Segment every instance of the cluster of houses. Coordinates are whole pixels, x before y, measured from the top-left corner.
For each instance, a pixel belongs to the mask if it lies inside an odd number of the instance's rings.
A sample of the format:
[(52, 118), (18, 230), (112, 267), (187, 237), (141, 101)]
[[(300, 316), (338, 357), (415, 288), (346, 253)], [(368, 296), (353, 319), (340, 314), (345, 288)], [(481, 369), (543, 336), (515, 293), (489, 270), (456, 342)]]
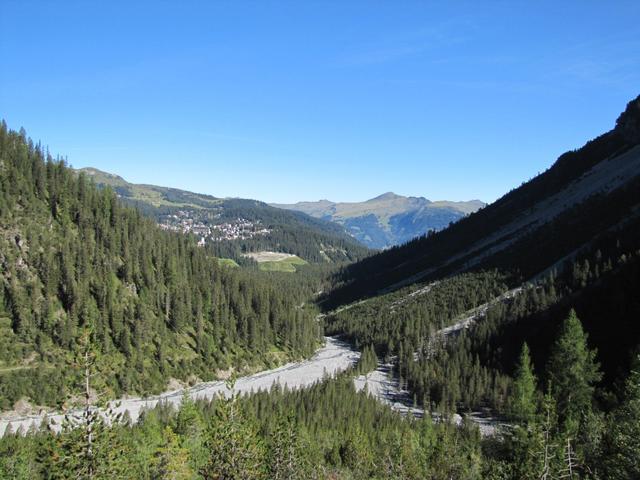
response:
[[(172, 214), (163, 216), (160, 220), (159, 225), (164, 230), (182, 233), (190, 233), (199, 237), (198, 246), (204, 246), (207, 241), (238, 240), (243, 240), (252, 238), (257, 236), (270, 234), (270, 230), (260, 225), (260, 221), (253, 222), (240, 217), (224, 223), (219, 223), (211, 224), (196, 217), (199, 215), (193, 211), (184, 211), (180, 210)], [(217, 219), (221, 215), (216, 215)]]
[(259, 221), (253, 222), (242, 218), (238, 218), (231, 222), (212, 225), (211, 228), (215, 235), (214, 235), (213, 240), (223, 240), (248, 239), (256, 236), (269, 234), (270, 230), (261, 226)]

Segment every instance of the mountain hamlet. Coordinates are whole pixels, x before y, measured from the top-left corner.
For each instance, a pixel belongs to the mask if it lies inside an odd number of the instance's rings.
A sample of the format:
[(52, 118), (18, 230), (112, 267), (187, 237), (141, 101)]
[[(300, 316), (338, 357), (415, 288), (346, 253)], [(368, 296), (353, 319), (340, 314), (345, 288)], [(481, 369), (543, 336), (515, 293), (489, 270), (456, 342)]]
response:
[(367, 255), (367, 248), (356, 241), (340, 226), (323, 220), (318, 220), (301, 213), (285, 211), (255, 200), (239, 199), (224, 199), (171, 188), (148, 185), (136, 185), (127, 182), (119, 176), (92, 168), (79, 169), (78, 174), (84, 174), (100, 187), (110, 186), (119, 199), (155, 219), (161, 228), (171, 231), (192, 234), (198, 239), (200, 246), (211, 245), (216, 256), (239, 262), (245, 261), (247, 253), (276, 250), (298, 256), (311, 263), (330, 263), (359, 260)]
[(630, 101), (611, 130), (558, 158), (547, 170), (490, 204), (438, 202), (388, 193), (363, 203), (308, 202), (273, 206), (253, 200), (222, 199), (164, 187), (130, 184), (118, 176), (91, 169), (75, 170), (2, 121), (0, 131), (0, 479), (62, 479), (640, 479), (640, 99)]

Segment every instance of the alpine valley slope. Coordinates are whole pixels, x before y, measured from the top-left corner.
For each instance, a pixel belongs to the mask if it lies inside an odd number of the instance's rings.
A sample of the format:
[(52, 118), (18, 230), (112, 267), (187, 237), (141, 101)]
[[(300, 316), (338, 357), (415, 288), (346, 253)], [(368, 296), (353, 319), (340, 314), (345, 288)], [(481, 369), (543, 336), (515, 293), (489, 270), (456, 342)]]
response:
[(381, 292), (388, 292), (421, 281), (432, 280), (462, 272), (491, 268), (505, 269), (516, 283), (542, 275), (594, 243), (598, 238), (636, 222), (640, 205), (640, 99), (634, 99), (619, 117), (614, 129), (589, 142), (581, 148), (561, 155), (549, 169), (482, 209), (460, 220), (441, 232), (414, 240), (403, 246), (393, 248), (348, 267), (339, 278), (342, 286), (333, 292), (330, 303), (342, 303)]
[[(349, 266), (335, 276), (335, 288), (321, 300), (326, 335), (345, 334), (359, 345), (374, 345), (377, 354), (394, 360), (394, 371), (400, 373), (400, 384), (410, 392), (419, 406), (424, 400), (438, 408), (464, 410), (488, 407), (500, 413), (508, 413), (507, 395), (523, 342), (528, 344), (542, 390), (552, 374), (548, 368), (553, 346), (571, 310), (575, 310), (581, 326), (576, 329), (593, 353), (602, 374), (593, 377), (605, 396), (623, 382), (640, 347), (640, 304), (637, 293), (640, 286), (640, 97), (635, 98), (617, 119), (615, 128), (574, 151), (563, 154), (548, 170), (491, 204), (439, 232), (381, 252)], [(435, 333), (455, 325), (463, 325), (442, 342)]]
[(321, 219), (313, 218), (303, 213), (278, 209), (256, 200), (233, 198), (221, 198), (168, 187), (131, 183), (119, 176), (92, 168), (83, 168), (77, 170), (93, 180), (99, 186), (110, 186), (122, 201), (137, 208), (143, 213), (163, 223), (172, 217), (194, 222), (208, 228), (215, 226), (234, 226), (243, 222), (267, 233), (255, 235), (250, 238), (229, 238), (209, 243), (219, 257), (232, 259), (238, 262), (246, 261), (243, 252), (273, 251), (296, 255), (311, 263), (327, 263), (351, 261), (363, 258), (369, 251), (345, 232), (343, 227)]
[(483, 207), (485, 203), (478, 200), (462, 202), (440, 201), (433, 202), (421, 197), (405, 197), (389, 192), (363, 202), (348, 202), (338, 203), (325, 200), (314, 202), (300, 202), (293, 204), (271, 204), (275, 207), (303, 212), (314, 217), (334, 222), (343, 226), (357, 240), (371, 248), (381, 249), (405, 243), (430, 231), (439, 231), (463, 217)]
[(79, 352), (94, 349), (105, 374), (99, 390), (108, 398), (128, 394), (146, 395), (164, 390), (172, 378), (187, 382), (193, 379), (211, 380), (222, 374), (215, 374), (232, 367), (237, 372), (252, 372), (311, 355), (321, 338), (314, 311), (303, 305), (315, 287), (285, 276), (259, 275), (248, 269), (223, 268), (207, 248), (198, 248), (193, 238), (163, 231), (150, 219), (120, 201), (111, 189), (100, 189), (26, 137), (24, 132), (9, 131), (5, 122), (0, 122), (0, 409), (8, 409), (26, 397), (33, 405), (60, 406), (76, 394)]

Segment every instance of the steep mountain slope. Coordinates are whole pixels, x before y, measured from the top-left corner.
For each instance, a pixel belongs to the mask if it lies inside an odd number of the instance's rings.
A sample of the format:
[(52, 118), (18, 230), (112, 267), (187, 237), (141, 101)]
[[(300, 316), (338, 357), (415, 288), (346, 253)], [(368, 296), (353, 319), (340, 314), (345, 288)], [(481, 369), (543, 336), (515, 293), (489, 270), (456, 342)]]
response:
[(422, 197), (405, 197), (389, 192), (364, 202), (337, 203), (326, 200), (314, 202), (299, 202), (295, 204), (273, 204), (274, 207), (300, 211), (317, 218), (329, 220), (344, 226), (353, 237), (371, 248), (385, 248), (407, 242), (432, 230), (438, 231), (466, 215), (482, 208), (485, 204), (478, 200), (463, 202), (438, 201), (432, 202)]
[(503, 268), (509, 271), (514, 282), (530, 279), (574, 255), (601, 235), (637, 218), (640, 199), (640, 129), (637, 125), (639, 113), (638, 100), (633, 100), (619, 118), (614, 129), (589, 142), (579, 150), (565, 153), (545, 172), (505, 195), (494, 203), (459, 221), (445, 230), (378, 254), (346, 269), (340, 279), (344, 284), (332, 298), (333, 302), (348, 301), (382, 291), (390, 291), (405, 285), (479, 268)]
[[(594, 348), (604, 377), (599, 385), (605, 398), (630, 369), (634, 353), (640, 349), (640, 302), (637, 292), (640, 287), (640, 96), (629, 103), (616, 122), (615, 128), (575, 151), (563, 154), (549, 170), (505, 195), (501, 199), (439, 232), (378, 254), (345, 268), (336, 279), (340, 284), (323, 299), (325, 329), (329, 332), (346, 334), (359, 345), (374, 345), (378, 353), (395, 359), (397, 373), (418, 401), (425, 399), (444, 410), (491, 407), (505, 413), (514, 365), (524, 341), (528, 343), (543, 388), (550, 375), (546, 367), (561, 323), (574, 308), (588, 336), (589, 348)], [(452, 325), (463, 325), (443, 342), (434, 333)]]
[(301, 281), (275, 277), (265, 278), (257, 272), (222, 268), (209, 250), (197, 247), (193, 238), (164, 231), (131, 207), (123, 206), (111, 189), (99, 189), (82, 174), (78, 175), (61, 161), (52, 159), (23, 135), (8, 130), (4, 121), (0, 126), (0, 408), (7, 409), (23, 396), (38, 404), (61, 404), (76, 387), (78, 370), (74, 355), (80, 355), (85, 331), (90, 334), (107, 393), (116, 395), (126, 392), (144, 394), (164, 389), (170, 379), (214, 378), (216, 370), (257, 368), (313, 352), (320, 334), (312, 312), (299, 306), (311, 292)]
[(123, 201), (135, 206), (144, 213), (154, 218), (169, 230), (191, 232), (202, 238), (213, 247), (219, 256), (242, 260), (243, 252), (264, 250), (295, 254), (307, 261), (315, 263), (353, 261), (368, 255), (367, 249), (349, 236), (341, 226), (300, 213), (277, 209), (259, 201), (244, 199), (224, 199), (172, 188), (151, 185), (131, 184), (119, 176), (92, 168), (79, 169), (97, 184), (110, 186)]

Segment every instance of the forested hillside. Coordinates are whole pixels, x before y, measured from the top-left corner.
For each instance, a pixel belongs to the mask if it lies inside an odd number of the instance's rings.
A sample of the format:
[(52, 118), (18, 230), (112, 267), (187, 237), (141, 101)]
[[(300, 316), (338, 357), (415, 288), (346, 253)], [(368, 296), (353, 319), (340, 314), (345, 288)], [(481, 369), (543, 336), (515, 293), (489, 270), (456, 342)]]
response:
[[(492, 377), (510, 374), (522, 342), (527, 341), (538, 364), (544, 364), (557, 324), (574, 307), (598, 352), (604, 375), (604, 385), (611, 386), (628, 372), (634, 351), (640, 344), (640, 304), (637, 298), (640, 236), (640, 97), (630, 102), (613, 129), (579, 150), (562, 155), (549, 170), (476, 213), (443, 231), (371, 257), (344, 269), (338, 280), (343, 282), (321, 302), (326, 309), (355, 299), (370, 298), (326, 317), (329, 331), (347, 333), (361, 344), (373, 344), (380, 353), (398, 355), (398, 369), (419, 399), (426, 397), (437, 405), (477, 407), (484, 403), (499, 406), (504, 400), (504, 387), (497, 387)], [(478, 322), (437, 348), (432, 343), (432, 332), (460, 320), (466, 309), (468, 316), (479, 316)], [(514, 289), (510, 297), (487, 303), (509, 289)], [(485, 304), (481, 315), (471, 309)], [(488, 376), (481, 371), (487, 368), (496, 373)]]
[[(486, 410), (509, 423), (503, 454), (516, 463), (496, 478), (544, 478), (565, 478), (572, 467), (575, 478), (637, 478), (637, 452), (640, 440), (630, 438), (640, 429), (638, 359), (640, 348), (640, 214), (640, 97), (630, 102), (613, 129), (579, 150), (562, 155), (552, 168), (491, 205), (444, 230), (347, 267), (337, 279), (342, 283), (324, 298), (326, 331), (346, 334), (362, 347), (393, 363), (396, 376), (414, 398), (414, 403), (441, 413)], [(539, 453), (549, 447), (549, 437), (554, 445), (565, 448), (548, 456)], [(616, 427), (622, 411), (630, 415), (628, 428)], [(624, 406), (631, 394), (634, 407)], [(622, 462), (618, 470), (612, 457)]]
[(313, 312), (299, 306), (316, 285), (279, 276), (222, 268), (208, 250), (197, 248), (192, 237), (161, 231), (154, 222), (132, 208), (123, 206), (110, 188), (97, 188), (83, 174), (78, 175), (60, 160), (51, 158), (40, 145), (34, 145), (23, 132), (10, 131), (2, 122), (0, 136), (0, 408), (7, 409), (23, 396), (37, 404), (59, 404), (68, 399), (72, 386), (70, 363), (82, 332), (88, 330), (102, 357), (102, 368), (110, 395), (153, 392), (165, 388), (170, 378), (192, 381), (211, 378), (224, 369), (253, 369), (312, 353), (320, 336)]
[[(79, 425), (68, 419), (56, 436), (45, 427), (0, 439), (0, 474), (10, 478), (110, 478), (257, 479), (278, 478), (519, 479), (561, 478), (621, 480), (640, 477), (640, 356), (640, 303), (637, 296), (640, 274), (639, 162), (640, 100), (633, 101), (618, 121), (616, 129), (561, 159), (550, 170), (485, 209), (438, 233), (357, 263), (337, 276), (338, 287), (320, 299), (326, 313), (319, 324), (308, 301), (320, 286), (317, 276), (291, 276), (222, 267), (210, 248), (198, 248), (193, 237), (163, 231), (138, 211), (121, 205), (111, 189), (97, 187), (3, 124), (0, 137), (0, 210), (2, 253), (0, 398), (4, 409), (23, 396), (42, 404), (62, 403), (78, 393), (79, 376), (91, 382)], [(107, 397), (127, 392), (148, 393), (162, 388), (170, 378), (193, 381), (264, 366), (311, 353), (323, 328), (328, 333), (345, 335), (364, 351), (356, 370), (301, 391), (283, 389), (195, 404), (185, 395), (178, 413), (162, 402), (132, 427), (126, 417), (101, 418), (90, 408), (97, 393)], [(352, 376), (373, 370), (378, 360), (389, 363), (425, 418), (402, 417), (364, 392), (355, 392)], [(489, 412), (502, 423), (497, 437), (482, 438), (471, 417), (455, 427), (453, 415), (479, 409)], [(97, 359), (81, 373), (82, 354)]]
[(349, 262), (364, 258), (369, 253), (367, 248), (349, 236), (341, 226), (300, 213), (275, 208), (259, 201), (246, 199), (224, 199), (177, 189), (152, 185), (140, 185), (130, 183), (118, 176), (92, 168), (78, 170), (85, 173), (100, 186), (110, 186), (122, 201), (135, 207), (145, 214), (160, 222), (176, 214), (190, 219), (204, 227), (231, 225), (240, 221), (249, 222), (268, 232), (263, 235), (256, 235), (249, 238), (226, 238), (222, 236), (208, 243), (218, 256), (244, 262), (242, 254), (247, 252), (272, 251), (294, 254), (311, 263), (336, 263)]

